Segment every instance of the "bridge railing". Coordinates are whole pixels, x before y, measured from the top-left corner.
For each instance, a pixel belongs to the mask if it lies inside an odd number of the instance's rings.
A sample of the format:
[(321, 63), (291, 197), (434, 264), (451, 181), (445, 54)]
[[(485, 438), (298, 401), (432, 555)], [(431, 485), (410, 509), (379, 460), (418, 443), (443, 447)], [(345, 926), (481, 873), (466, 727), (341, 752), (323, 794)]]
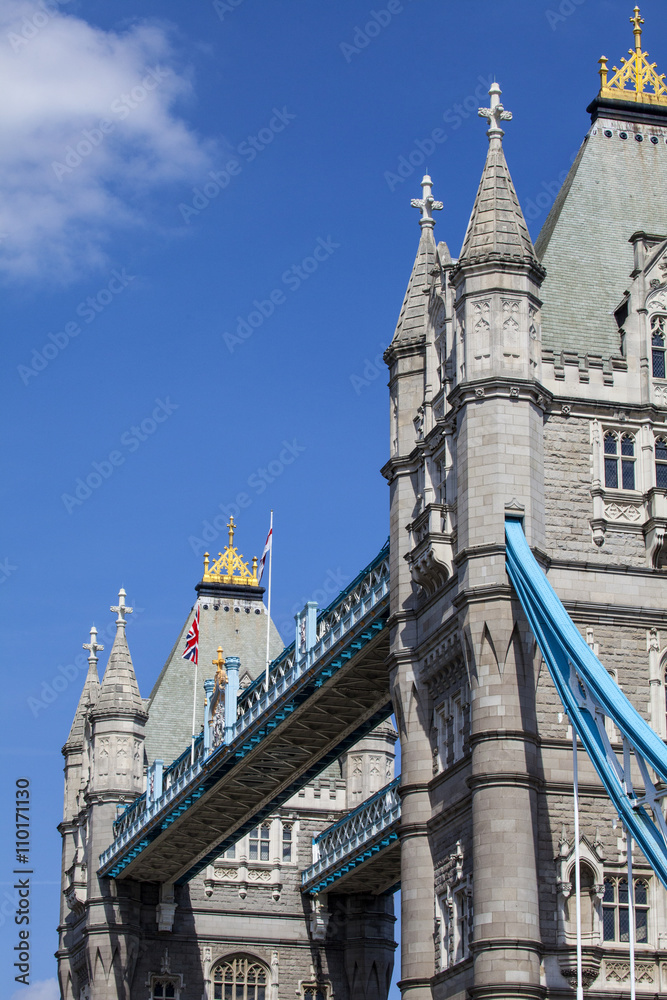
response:
[(358, 853), (368, 844), (375, 841), (380, 835), (400, 820), (400, 801), (398, 789), (401, 778), (397, 778), (313, 839), (313, 863), (302, 872), (302, 887), (326, 871), (343, 863), (346, 859)]
[[(307, 653), (309, 666), (323, 655), (340, 639), (388, 592), (389, 570), (389, 544), (388, 540), (373, 561), (359, 573), (351, 583), (324, 609), (317, 614), (315, 647)], [(239, 719), (252, 712), (255, 706), (271, 704), (271, 687), (292, 683), (295, 678), (293, 671), (298, 658), (294, 641), (269, 665), (269, 691), (265, 687), (263, 674), (256, 678), (249, 686), (239, 693), (238, 704)], [(257, 716), (254, 712), (250, 717), (251, 722)]]
[(216, 748), (207, 749), (202, 734), (197, 737), (193, 763), (190, 746), (165, 770), (160, 783), (150, 799), (145, 792), (134, 801), (114, 823), (114, 841), (101, 857), (102, 866), (157, 816), (162, 810), (192, 784), (194, 790), (205, 761), (214, 753), (223, 754), (246, 729), (285, 696), (306, 670), (317, 664), (339, 640), (345, 637), (389, 592), (388, 546), (387, 542), (376, 558), (318, 617), (321, 627), (316, 644), (300, 659), (296, 658), (294, 643), (287, 647), (271, 665), (269, 689), (265, 689), (262, 675), (239, 695), (237, 719), (225, 744)]

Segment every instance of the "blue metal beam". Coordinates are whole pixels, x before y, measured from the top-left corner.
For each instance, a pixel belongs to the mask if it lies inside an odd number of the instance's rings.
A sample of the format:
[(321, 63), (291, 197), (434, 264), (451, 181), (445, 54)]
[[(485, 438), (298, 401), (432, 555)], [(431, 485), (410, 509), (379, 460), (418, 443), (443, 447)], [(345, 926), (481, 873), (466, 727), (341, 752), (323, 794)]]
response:
[[(520, 519), (508, 517), (505, 522), (507, 571), (540, 648), (566, 712), (622, 821), (638, 844), (661, 881), (667, 888), (667, 831), (661, 801), (667, 790), (657, 789), (649, 773), (651, 767), (663, 782), (667, 784), (667, 747), (638, 713), (584, 640), (535, 559), (527, 543)], [(611, 747), (604, 725), (605, 716), (611, 719), (623, 736), (624, 752), (622, 765)], [(631, 775), (632, 752), (644, 785), (643, 794), (635, 792)]]

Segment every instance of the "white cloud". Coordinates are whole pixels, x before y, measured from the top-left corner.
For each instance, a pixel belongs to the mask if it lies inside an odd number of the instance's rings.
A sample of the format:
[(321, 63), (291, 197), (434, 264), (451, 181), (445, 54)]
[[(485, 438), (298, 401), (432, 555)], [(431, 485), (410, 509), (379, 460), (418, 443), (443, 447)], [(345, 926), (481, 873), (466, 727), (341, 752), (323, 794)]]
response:
[(121, 33), (102, 30), (66, 12), (67, 0), (43, 0), (35, 4), (20, 0), (2, 0), (0, 7), (0, 225), (0, 272), (12, 279), (38, 276), (65, 282), (105, 263), (104, 246), (115, 228), (146, 225), (146, 200), (165, 185), (199, 179), (210, 166), (212, 146), (198, 137), (174, 112), (174, 104), (192, 91), (186, 71), (181, 70), (166, 27), (142, 22)]
[(11, 1000), (59, 1000), (60, 993), (57, 980), (55, 978), (37, 982), (31, 984), (27, 987), (22, 987), (12, 995)]

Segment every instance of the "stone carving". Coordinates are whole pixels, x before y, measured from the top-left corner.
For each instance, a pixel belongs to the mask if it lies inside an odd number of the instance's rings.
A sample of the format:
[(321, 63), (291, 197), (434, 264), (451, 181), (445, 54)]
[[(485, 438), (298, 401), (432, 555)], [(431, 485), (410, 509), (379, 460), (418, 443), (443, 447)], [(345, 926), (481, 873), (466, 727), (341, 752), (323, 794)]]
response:
[[(608, 982), (616, 982), (620, 983), (627, 982), (630, 977), (630, 963), (625, 961), (611, 960), (606, 959), (604, 965), (606, 978)], [(647, 963), (635, 962), (635, 982), (640, 983), (640, 982), (655, 983), (655, 967), (651, 964)]]
[(656, 405), (663, 406), (667, 406), (667, 385), (653, 383), (653, 394)]
[(230, 879), (235, 880), (238, 878), (238, 874), (237, 869), (233, 868), (214, 868), (214, 879)]
[(512, 363), (518, 360), (520, 356), (519, 339), (519, 327), (520, 305), (518, 300), (504, 300), (502, 302), (503, 326), (502, 324), (503, 336), (503, 355), (505, 359)]
[(621, 504), (613, 502), (605, 505), (605, 515), (609, 520), (618, 521), (627, 521), (633, 523), (638, 521), (642, 515), (641, 507), (634, 504)]

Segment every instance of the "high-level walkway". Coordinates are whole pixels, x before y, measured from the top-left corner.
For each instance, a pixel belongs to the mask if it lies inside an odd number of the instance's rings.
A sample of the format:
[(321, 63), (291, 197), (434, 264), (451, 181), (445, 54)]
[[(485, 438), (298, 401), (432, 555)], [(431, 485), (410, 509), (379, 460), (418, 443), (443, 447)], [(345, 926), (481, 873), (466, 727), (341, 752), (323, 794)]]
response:
[(185, 883), (392, 713), (388, 669), (389, 567), (387, 542), (376, 558), (328, 608), (317, 615), (314, 605), (308, 606), (299, 647), (292, 643), (270, 666), (268, 691), (261, 677), (239, 695), (236, 717), (227, 728), (224, 743), (212, 750), (201, 735), (195, 743), (194, 763), (189, 748), (161, 775), (152, 775), (152, 789), (138, 798), (114, 824), (115, 840), (100, 858), (99, 875), (148, 881)]
[(379, 894), (397, 889), (400, 881), (400, 844), (398, 837), (401, 809), (398, 787), (401, 778), (396, 778), (313, 839), (313, 864), (302, 872), (302, 891), (314, 895), (332, 891), (338, 893), (366, 893)]

